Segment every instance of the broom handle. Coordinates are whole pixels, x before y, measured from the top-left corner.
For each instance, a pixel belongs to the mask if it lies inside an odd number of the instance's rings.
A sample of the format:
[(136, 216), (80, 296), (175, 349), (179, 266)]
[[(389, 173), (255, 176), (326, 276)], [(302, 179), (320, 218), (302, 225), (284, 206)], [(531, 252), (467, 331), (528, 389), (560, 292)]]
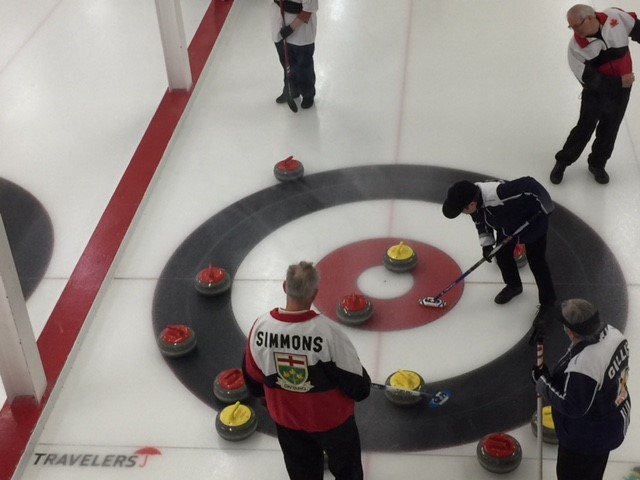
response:
[[(541, 212), (537, 212), (515, 231), (510, 235), (505, 238), (493, 248), (488, 257), (490, 260), (494, 257), (500, 249), (520, 234), (524, 230), (532, 224), (541, 214)], [(433, 299), (438, 300), (446, 294), (471, 273), (486, 261), (488, 260), (483, 255), (483, 257), (448, 286), (437, 295)]]
[[(538, 475), (539, 480), (543, 480), (543, 434), (542, 401), (542, 396), (537, 393), (537, 431)], [(540, 368), (544, 363), (543, 346), (542, 338), (538, 340), (536, 349), (537, 355), (537, 367)]]

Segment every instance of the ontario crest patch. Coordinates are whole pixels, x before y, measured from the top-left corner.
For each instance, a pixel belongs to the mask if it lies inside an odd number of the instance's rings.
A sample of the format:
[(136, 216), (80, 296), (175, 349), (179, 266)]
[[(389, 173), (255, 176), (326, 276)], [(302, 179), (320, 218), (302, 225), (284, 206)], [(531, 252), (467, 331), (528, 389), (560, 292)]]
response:
[(307, 392), (314, 387), (308, 380), (308, 367), (306, 355), (298, 355), (287, 353), (274, 352), (274, 356), (278, 377), (277, 384), (285, 390), (293, 392)]

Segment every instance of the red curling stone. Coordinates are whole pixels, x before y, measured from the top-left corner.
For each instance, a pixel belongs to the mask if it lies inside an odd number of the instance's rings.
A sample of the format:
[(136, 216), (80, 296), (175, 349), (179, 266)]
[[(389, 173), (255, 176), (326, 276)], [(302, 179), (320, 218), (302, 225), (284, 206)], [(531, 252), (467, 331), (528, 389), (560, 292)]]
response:
[(274, 167), (274, 174), (276, 178), (280, 181), (288, 181), (295, 180), (303, 176), (304, 172), (304, 168), (301, 162), (293, 158), (293, 156), (290, 156), (285, 159), (278, 162)]
[(239, 368), (233, 368), (220, 372), (216, 377), (214, 383), (214, 394), (216, 398), (222, 402), (230, 404), (246, 399), (249, 396), (242, 372)]
[(519, 268), (520, 268), (527, 264), (526, 247), (524, 244), (517, 244), (514, 248), (513, 256), (516, 263)]
[(478, 460), (481, 466), (487, 470), (494, 473), (506, 473), (515, 470), (521, 462), (522, 458), (522, 450), (518, 441), (513, 437), (505, 433), (494, 433), (485, 436), (478, 442), (476, 452)]
[(160, 334), (158, 337), (157, 342), (161, 352), (164, 356), (171, 357), (179, 357), (185, 355), (193, 350), (196, 346), (197, 342), (195, 332), (189, 326), (183, 325), (168, 325)]
[(200, 271), (195, 278), (195, 289), (200, 293), (204, 295), (211, 296), (219, 295), (227, 291), (231, 285), (231, 279), (225, 269), (209, 265), (210, 266)]
[(343, 323), (349, 325), (359, 325), (370, 319), (373, 314), (373, 305), (365, 296), (353, 293), (344, 297), (343, 297), (337, 306), (337, 315), (339, 320)]

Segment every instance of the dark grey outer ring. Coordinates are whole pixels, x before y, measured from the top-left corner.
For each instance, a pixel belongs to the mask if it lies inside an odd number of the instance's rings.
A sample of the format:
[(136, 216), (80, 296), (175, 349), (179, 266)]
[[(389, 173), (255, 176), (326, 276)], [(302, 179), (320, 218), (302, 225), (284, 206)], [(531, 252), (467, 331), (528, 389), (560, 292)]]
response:
[[(172, 255), (161, 274), (154, 295), (152, 317), (156, 336), (169, 324), (179, 321), (192, 327), (198, 334), (198, 348), (189, 355), (176, 359), (165, 358), (170, 367), (188, 389), (205, 403), (218, 410), (224, 407), (211, 393), (211, 386), (220, 371), (241, 366), (246, 339), (235, 318), (229, 295), (206, 298), (195, 291), (192, 280), (195, 273), (210, 264), (225, 268), (232, 278), (246, 255), (266, 236), (291, 221), (319, 210), (352, 202), (385, 199), (415, 200), (441, 204), (450, 185), (459, 180), (481, 181), (492, 178), (477, 173), (440, 167), (402, 164), (353, 167), (309, 175), (297, 181), (278, 184), (245, 197), (216, 214), (191, 233)], [(512, 348), (489, 363), (464, 374), (426, 385), (426, 391), (449, 390), (452, 396), (442, 408), (432, 409), (423, 402), (411, 408), (395, 406), (385, 398), (384, 392), (372, 390), (370, 398), (357, 404), (356, 411), (363, 449), (371, 451), (405, 451), (441, 448), (475, 441), (489, 433), (509, 430), (528, 423), (536, 406), (536, 396), (530, 380), (530, 368), (536, 361), (535, 348), (528, 345), (528, 335), (524, 335)], [(605, 243), (591, 228), (562, 206), (556, 205), (549, 230), (547, 255), (560, 299), (582, 297), (597, 305), (603, 319), (623, 331), (627, 321), (628, 298), (625, 280), (617, 261)], [(558, 323), (547, 332), (545, 340), (545, 360), (551, 364), (563, 354), (567, 346), (567, 340)], [(261, 432), (275, 436), (275, 427), (264, 408), (252, 400)], [(415, 354), (429, 358), (429, 351), (416, 351)], [(456, 362), (456, 352), (452, 352), (450, 361)], [(465, 355), (462, 344), (459, 355)], [(469, 322), (480, 321), (469, 317)]]

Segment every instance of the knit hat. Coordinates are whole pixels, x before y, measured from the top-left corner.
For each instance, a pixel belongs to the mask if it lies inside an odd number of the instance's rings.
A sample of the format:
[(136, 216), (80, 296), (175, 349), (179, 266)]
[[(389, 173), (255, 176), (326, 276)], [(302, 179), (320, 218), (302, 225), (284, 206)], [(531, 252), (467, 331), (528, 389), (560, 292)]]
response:
[(448, 191), (447, 197), (444, 202), (442, 208), (443, 214), (448, 218), (452, 219), (457, 217), (467, 205), (472, 202), (475, 196), (478, 191), (479, 187), (473, 183), (465, 180), (456, 183), (451, 186)]

